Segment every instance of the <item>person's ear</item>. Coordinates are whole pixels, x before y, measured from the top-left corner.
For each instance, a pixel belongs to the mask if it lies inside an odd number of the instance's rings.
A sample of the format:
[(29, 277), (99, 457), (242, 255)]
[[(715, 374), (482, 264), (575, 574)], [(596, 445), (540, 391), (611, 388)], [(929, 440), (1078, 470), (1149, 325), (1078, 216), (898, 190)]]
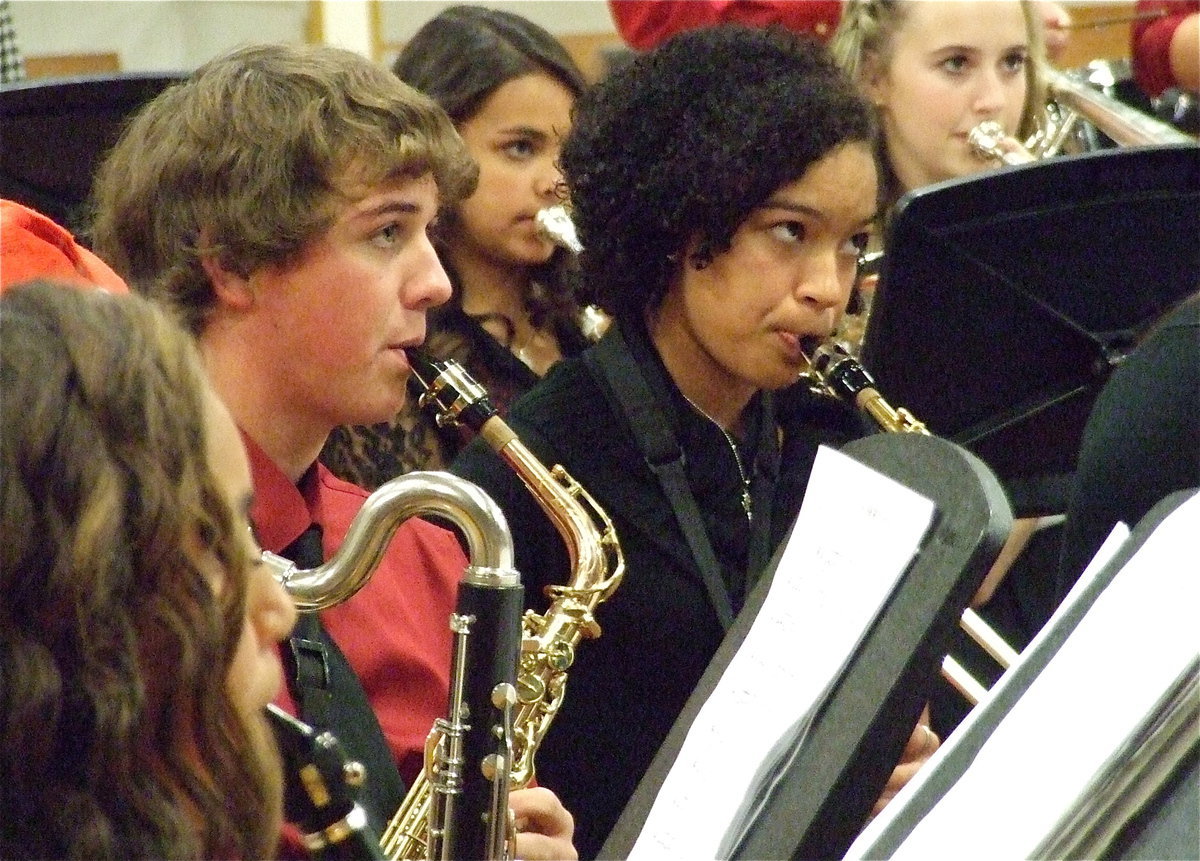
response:
[(217, 257), (212, 255), (203, 255), (201, 259), (201, 264), (209, 280), (218, 303), (233, 309), (243, 310), (252, 306), (254, 302), (254, 289), (249, 276), (244, 276), (224, 266)]
[(864, 54), (858, 76), (858, 83), (861, 90), (868, 100), (877, 108), (885, 106), (887, 91), (887, 79), (886, 68), (877, 53), (870, 52)]

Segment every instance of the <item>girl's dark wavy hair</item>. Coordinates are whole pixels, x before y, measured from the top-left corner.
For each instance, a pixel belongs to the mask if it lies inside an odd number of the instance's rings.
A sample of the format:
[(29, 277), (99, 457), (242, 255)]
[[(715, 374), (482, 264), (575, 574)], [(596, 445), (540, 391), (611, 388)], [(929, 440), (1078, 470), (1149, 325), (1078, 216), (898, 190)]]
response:
[[(242, 718), (225, 684), (243, 622), (250, 559), (207, 460), (201, 364), (191, 340), (167, 315), (143, 299), (35, 282), (9, 291), (0, 300), (0, 467), (0, 525), (0, 773), (0, 857), (117, 859), (158, 858), (267, 857), (276, 849), (281, 792), (278, 755), (270, 752), (265, 723)], [(219, 593), (188, 550), (198, 541), (222, 562), (227, 578)]]
[[(471, 5), (450, 6), (431, 19), (407, 42), (391, 68), (401, 80), (433, 99), (450, 117), (456, 127), (471, 119), (492, 93), (508, 81), (533, 73), (547, 74), (578, 98), (586, 89), (586, 79), (563, 45), (548, 31), (528, 19), (506, 11)], [(558, 247), (547, 262), (531, 270), (532, 281), (542, 289), (534, 289), (524, 299), (535, 325), (541, 325), (552, 317), (577, 314), (578, 307), (573, 295), (574, 262), (568, 251)], [(443, 242), (454, 230), (454, 214), (452, 205), (443, 217)], [(461, 300), (461, 290), (456, 289), (449, 304), (456, 307)], [(457, 277), (445, 259), (442, 260), (457, 288)]]
[(876, 132), (872, 109), (819, 42), (778, 29), (724, 25), (684, 32), (618, 70), (592, 88), (577, 102), (572, 130), (563, 148), (562, 162), (584, 251), (581, 257), (582, 278), (601, 306), (619, 316), (640, 312), (661, 299), (690, 241), (699, 238), (698, 249), (687, 263), (702, 267), (728, 248), (738, 226), (777, 189), (800, 178), (814, 162), (849, 141), (873, 143)]

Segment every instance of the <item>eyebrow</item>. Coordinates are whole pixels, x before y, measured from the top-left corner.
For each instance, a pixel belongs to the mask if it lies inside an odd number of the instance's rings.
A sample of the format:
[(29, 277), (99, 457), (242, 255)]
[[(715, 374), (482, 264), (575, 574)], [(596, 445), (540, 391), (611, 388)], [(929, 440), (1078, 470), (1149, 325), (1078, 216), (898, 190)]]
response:
[[(804, 204), (768, 199), (756, 209), (780, 209), (806, 215), (816, 219), (825, 220), (826, 214), (822, 211)], [(871, 224), (879, 218), (880, 213), (876, 210), (860, 222), (860, 226), (866, 226)]]
[(411, 201), (388, 201), (371, 207), (356, 211), (350, 217), (355, 219), (372, 218), (392, 214), (405, 216), (418, 214), (422, 209), (419, 205)]
[(535, 137), (545, 139), (549, 135), (543, 130), (529, 126), (521, 125), (501, 128), (500, 133), (506, 135)]
[(254, 493), (252, 491), (248, 491), (243, 496), (241, 500), (240, 510), (249, 518), (255, 499)]

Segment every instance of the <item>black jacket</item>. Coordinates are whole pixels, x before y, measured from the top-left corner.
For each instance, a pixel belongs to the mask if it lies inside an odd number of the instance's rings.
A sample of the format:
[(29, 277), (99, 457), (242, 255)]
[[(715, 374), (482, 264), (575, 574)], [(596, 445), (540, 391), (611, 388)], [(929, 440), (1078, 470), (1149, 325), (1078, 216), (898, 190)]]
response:
[[(569, 675), (565, 701), (536, 758), (539, 783), (555, 791), (576, 817), (576, 844), (583, 858), (595, 856), (723, 638), (723, 630), (667, 497), (637, 448), (629, 423), (581, 358), (560, 362), (538, 385), (511, 406), (507, 422), (547, 467), (560, 463), (598, 501), (615, 523), (626, 563), (624, 583), (595, 613), (603, 631), (599, 639), (582, 642)], [(624, 325), (621, 330), (685, 456), (688, 479), (736, 611), (759, 570), (747, 573), (749, 531), (740, 498), (741, 479), (723, 433), (689, 406), (666, 373), (643, 328)], [(739, 445), (740, 452), (766, 490), (766, 502), (754, 515), (771, 518), (766, 562), (795, 519), (818, 443), (840, 444), (860, 434), (859, 420), (847, 408), (797, 387), (753, 402), (751, 428), (771, 428), (767, 434), (747, 433), (767, 443)], [(455, 459), (452, 471), (480, 485), (503, 507), (512, 533), (529, 606), (545, 609), (543, 586), (567, 582), (570, 574), (562, 541), (529, 492), (481, 440), (476, 440)]]

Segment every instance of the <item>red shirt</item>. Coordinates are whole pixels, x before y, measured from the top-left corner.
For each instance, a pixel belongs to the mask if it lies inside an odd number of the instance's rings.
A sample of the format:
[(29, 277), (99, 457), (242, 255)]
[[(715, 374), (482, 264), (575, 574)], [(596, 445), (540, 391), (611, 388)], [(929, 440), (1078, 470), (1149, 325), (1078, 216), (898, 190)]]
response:
[[(1138, 14), (1148, 16), (1134, 21), (1131, 30), (1131, 53), (1134, 78), (1139, 87), (1150, 97), (1157, 97), (1177, 83), (1170, 65), (1170, 45), (1176, 30), (1188, 15), (1200, 12), (1200, 0), (1139, 0), (1134, 7)], [(1152, 17), (1152, 13), (1162, 13), (1160, 17)]]
[(46, 216), (13, 200), (0, 200), (0, 292), (15, 284), (38, 278), (49, 278), (81, 287), (101, 287), (115, 293), (128, 293), (128, 288), (123, 280), (100, 258), (77, 242), (69, 231)]
[[(453, 533), (417, 518), (402, 523), (367, 585), (351, 599), (321, 613), (321, 620), (357, 675), (384, 732), (403, 778), (410, 785), (422, 768), (424, 741), (435, 719), (446, 712), (452, 640), (448, 625), (467, 558)], [(350, 525), (369, 494), (365, 491), (334, 476), (319, 463), (304, 495), (252, 440), (243, 435), (250, 461), (256, 499), (251, 514), (263, 549), (280, 552), (314, 521), (322, 527), (326, 559), (341, 545)], [(281, 707), (296, 715), (295, 702), (286, 688), (276, 700)]]
[(639, 50), (650, 49), (681, 31), (730, 22), (759, 26), (778, 24), (797, 32), (809, 33), (825, 41), (832, 37), (840, 18), (842, 0), (609, 0), (610, 11), (617, 30), (628, 45)]

